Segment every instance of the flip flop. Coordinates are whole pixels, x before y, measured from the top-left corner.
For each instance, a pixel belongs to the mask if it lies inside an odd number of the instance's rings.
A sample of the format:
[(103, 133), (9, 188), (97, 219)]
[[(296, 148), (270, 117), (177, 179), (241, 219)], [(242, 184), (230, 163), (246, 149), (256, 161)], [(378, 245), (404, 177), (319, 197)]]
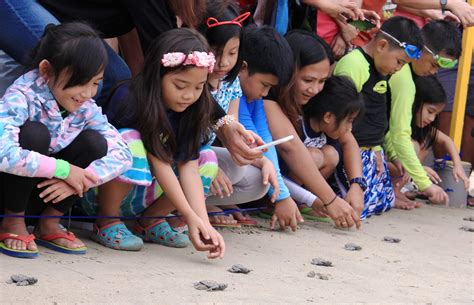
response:
[(315, 221), (328, 223), (331, 222), (331, 219), (327, 217), (317, 216), (311, 215), (310, 212), (314, 210), (313, 209), (309, 207), (305, 207), (299, 210), (302, 217), (306, 220), (311, 220)]
[(260, 211), (256, 213), (255, 212), (255, 216), (259, 217), (260, 218), (268, 220), (272, 218), (273, 215), (272, 212), (264, 211)]
[[(250, 219), (241, 220), (237, 219), (234, 216), (234, 218), (237, 222), (237, 224), (249, 226), (255, 226), (259, 223), (256, 220)], [(240, 213), (245, 217), (244, 213), (242, 210), (238, 209), (233, 209), (229, 210), (223, 210), (226, 211), (234, 211), (228, 213), (233, 213), (235, 212)]]
[(216, 228), (241, 228), (241, 224), (237, 222), (238, 223), (232, 224), (226, 224), (222, 223), (210, 222), (211, 225)]
[(38, 250), (23, 250), (13, 249), (8, 247), (3, 243), (7, 239), (12, 239), (19, 240), (25, 242), (28, 247), (29, 242), (30, 243), (35, 240), (35, 236), (32, 234), (27, 235), (27, 236), (10, 233), (0, 233), (0, 252), (13, 257), (20, 258), (37, 258), (39, 254)]
[(67, 254), (85, 254), (88, 247), (85, 246), (77, 248), (69, 248), (58, 244), (53, 242), (54, 240), (62, 238), (72, 241), (76, 240), (74, 233), (67, 231), (63, 233), (44, 234), (46, 235), (36, 236), (36, 242), (37, 244), (45, 247), (55, 251)]

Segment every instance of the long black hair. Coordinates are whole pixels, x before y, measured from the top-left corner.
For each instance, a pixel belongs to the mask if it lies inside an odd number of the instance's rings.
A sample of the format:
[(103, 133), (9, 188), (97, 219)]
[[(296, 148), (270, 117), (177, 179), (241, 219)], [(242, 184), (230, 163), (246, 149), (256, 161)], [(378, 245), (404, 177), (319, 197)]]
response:
[(108, 60), (107, 52), (103, 41), (92, 27), (85, 23), (79, 22), (71, 22), (57, 25), (51, 24), (46, 26), (42, 37), (31, 53), (27, 67), (28, 70), (37, 69), (42, 60), (46, 60), (50, 63), (54, 77), (57, 78), (63, 71), (67, 71), (69, 78), (63, 89), (86, 84), (95, 76), (104, 70), (107, 64)]
[(177, 148), (177, 142), (185, 140), (187, 144), (183, 162), (192, 159), (205, 139), (210, 125), (210, 113), (214, 109), (208, 87), (204, 86), (203, 91), (198, 100), (186, 109), (182, 114), (178, 133), (175, 135), (167, 116), (165, 107), (162, 98), (161, 78), (168, 73), (178, 73), (196, 67), (192, 65), (172, 67), (164, 67), (161, 62), (164, 54), (172, 52), (181, 52), (185, 54), (189, 54), (194, 51), (205, 52), (210, 52), (210, 48), (202, 35), (191, 29), (181, 28), (168, 31), (160, 35), (150, 46), (145, 59), (143, 71), (131, 82), (130, 87), (131, 98), (135, 99), (137, 127), (140, 133), (145, 147), (148, 152), (165, 162), (171, 163)]
[(436, 76), (428, 76), (424, 77), (417, 77), (415, 81), (416, 91), (415, 99), (412, 110), (412, 120), (411, 124), (412, 130), (412, 139), (428, 148), (434, 145), (436, 141), (439, 122), (437, 115), (432, 123), (422, 128), (418, 127), (416, 123), (418, 119), (423, 119), (418, 117), (418, 112), (422, 110), (423, 106), (426, 104), (438, 105), (447, 103), (446, 93)]
[[(288, 32), (285, 36), (292, 50), (295, 64), (295, 72), (292, 74), (295, 75), (296, 71), (306, 66), (328, 60), (330, 65), (334, 63), (332, 52), (328, 44), (320, 37), (310, 32), (302, 30), (293, 30)], [(297, 122), (302, 112), (300, 105), (294, 100), (294, 96), (291, 91), (294, 85), (294, 78), (290, 83), (285, 86), (281, 86), (275, 89), (275, 94), (273, 94), (294, 127), (298, 129), (299, 127)]]
[[(225, 78), (224, 81), (231, 83), (237, 78), (242, 64), (241, 52), (243, 41), (242, 37), (243, 33), (242, 28), (236, 24), (227, 24), (210, 27), (207, 26), (207, 20), (204, 24), (200, 25), (199, 30), (206, 38), (211, 48), (214, 50), (216, 57), (221, 55), (226, 44), (231, 39), (237, 37), (239, 38), (240, 42), (237, 61), (235, 66), (231, 70)], [(240, 15), (240, 9), (238, 5), (228, 0), (222, 2), (222, 0), (216, 1), (211, 1), (207, 0), (207, 15), (214, 18), (220, 22), (227, 21), (231, 21)], [(224, 8), (221, 6), (226, 5)]]

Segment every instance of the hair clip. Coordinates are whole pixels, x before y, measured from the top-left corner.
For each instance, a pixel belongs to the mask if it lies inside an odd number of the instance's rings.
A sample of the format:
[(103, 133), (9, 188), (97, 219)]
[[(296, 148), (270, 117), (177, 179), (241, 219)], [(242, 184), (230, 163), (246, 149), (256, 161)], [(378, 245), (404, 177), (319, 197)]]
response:
[(176, 67), (182, 65), (193, 65), (199, 67), (207, 67), (209, 72), (212, 73), (214, 68), (215, 62), (215, 57), (213, 53), (209, 52), (210, 53), (196, 51), (192, 51), (187, 55), (181, 52), (172, 52), (164, 54), (161, 62), (164, 67)]
[(232, 20), (230, 21), (219, 21), (215, 18), (213, 17), (209, 17), (207, 20), (207, 27), (210, 28), (222, 25), (226, 25), (231, 24), (236, 25), (240, 27), (242, 27), (242, 22), (246, 20), (250, 15), (250, 12), (246, 12), (238, 16)]

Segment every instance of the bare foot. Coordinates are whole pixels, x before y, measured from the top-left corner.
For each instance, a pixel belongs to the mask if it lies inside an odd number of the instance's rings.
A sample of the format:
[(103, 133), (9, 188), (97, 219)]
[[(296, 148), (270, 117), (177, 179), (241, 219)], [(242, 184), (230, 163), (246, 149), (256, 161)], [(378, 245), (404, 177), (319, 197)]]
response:
[[(237, 220), (234, 219), (232, 215), (211, 215), (213, 216), (209, 216), (209, 220), (211, 223), (220, 224), (237, 224)], [(208, 213), (222, 212), (223, 210), (217, 207), (218, 206), (206, 205)]]
[(401, 188), (407, 183), (407, 179), (401, 179), (399, 180), (394, 182), (395, 203), (394, 208), (402, 209), (406, 210), (410, 210), (421, 207), (421, 203), (411, 199), (401, 192)]
[[(250, 216), (246, 215), (245, 215), (240, 211), (235, 211), (237, 212), (232, 212), (231, 214), (235, 220), (240, 221), (247, 221), (252, 220)], [(226, 208), (233, 210), (240, 210), (240, 208), (236, 205), (227, 205)]]
[[(29, 234), (26, 227), (24, 219), (20, 218), (4, 218), (0, 227), (0, 233), (9, 233), (16, 234), (22, 236), (28, 236)], [(33, 241), (27, 244), (23, 241), (12, 239), (4, 239), (4, 243), (8, 248), (16, 250), (24, 250), (37, 251), (37, 247), (35, 242)], [(11, 214), (13, 213), (8, 213)]]
[[(60, 226), (58, 218), (42, 218), (38, 222), (38, 224), (35, 228), (35, 235), (38, 236), (53, 234), (61, 233), (65, 233), (65, 230)], [(83, 242), (77, 238), (73, 241), (63, 238), (59, 238), (52, 241), (56, 244), (67, 248), (74, 249), (80, 248), (86, 246)], [(52, 208), (47, 208), (43, 213), (43, 215), (56, 216), (62, 215), (62, 213)]]
[(185, 220), (181, 217), (177, 216), (175, 217), (167, 218), (167, 221), (172, 228), (175, 228), (184, 227), (186, 224)]

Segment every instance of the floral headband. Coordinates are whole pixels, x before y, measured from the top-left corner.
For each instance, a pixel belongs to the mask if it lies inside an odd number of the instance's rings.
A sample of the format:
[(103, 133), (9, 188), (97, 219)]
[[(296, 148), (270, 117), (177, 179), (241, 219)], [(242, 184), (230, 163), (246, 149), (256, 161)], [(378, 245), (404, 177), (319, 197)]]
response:
[(232, 20), (228, 21), (219, 21), (215, 18), (213, 17), (209, 17), (207, 20), (207, 27), (210, 28), (222, 25), (226, 25), (231, 24), (236, 25), (240, 27), (242, 27), (242, 22), (246, 20), (250, 15), (250, 12), (247, 12), (240, 15)]
[(192, 51), (187, 55), (181, 52), (172, 52), (164, 54), (161, 62), (164, 67), (176, 67), (182, 65), (186, 66), (187, 65), (193, 65), (197, 67), (207, 67), (210, 74), (213, 72), (214, 66), (216, 61), (213, 53), (209, 53), (196, 51)]

